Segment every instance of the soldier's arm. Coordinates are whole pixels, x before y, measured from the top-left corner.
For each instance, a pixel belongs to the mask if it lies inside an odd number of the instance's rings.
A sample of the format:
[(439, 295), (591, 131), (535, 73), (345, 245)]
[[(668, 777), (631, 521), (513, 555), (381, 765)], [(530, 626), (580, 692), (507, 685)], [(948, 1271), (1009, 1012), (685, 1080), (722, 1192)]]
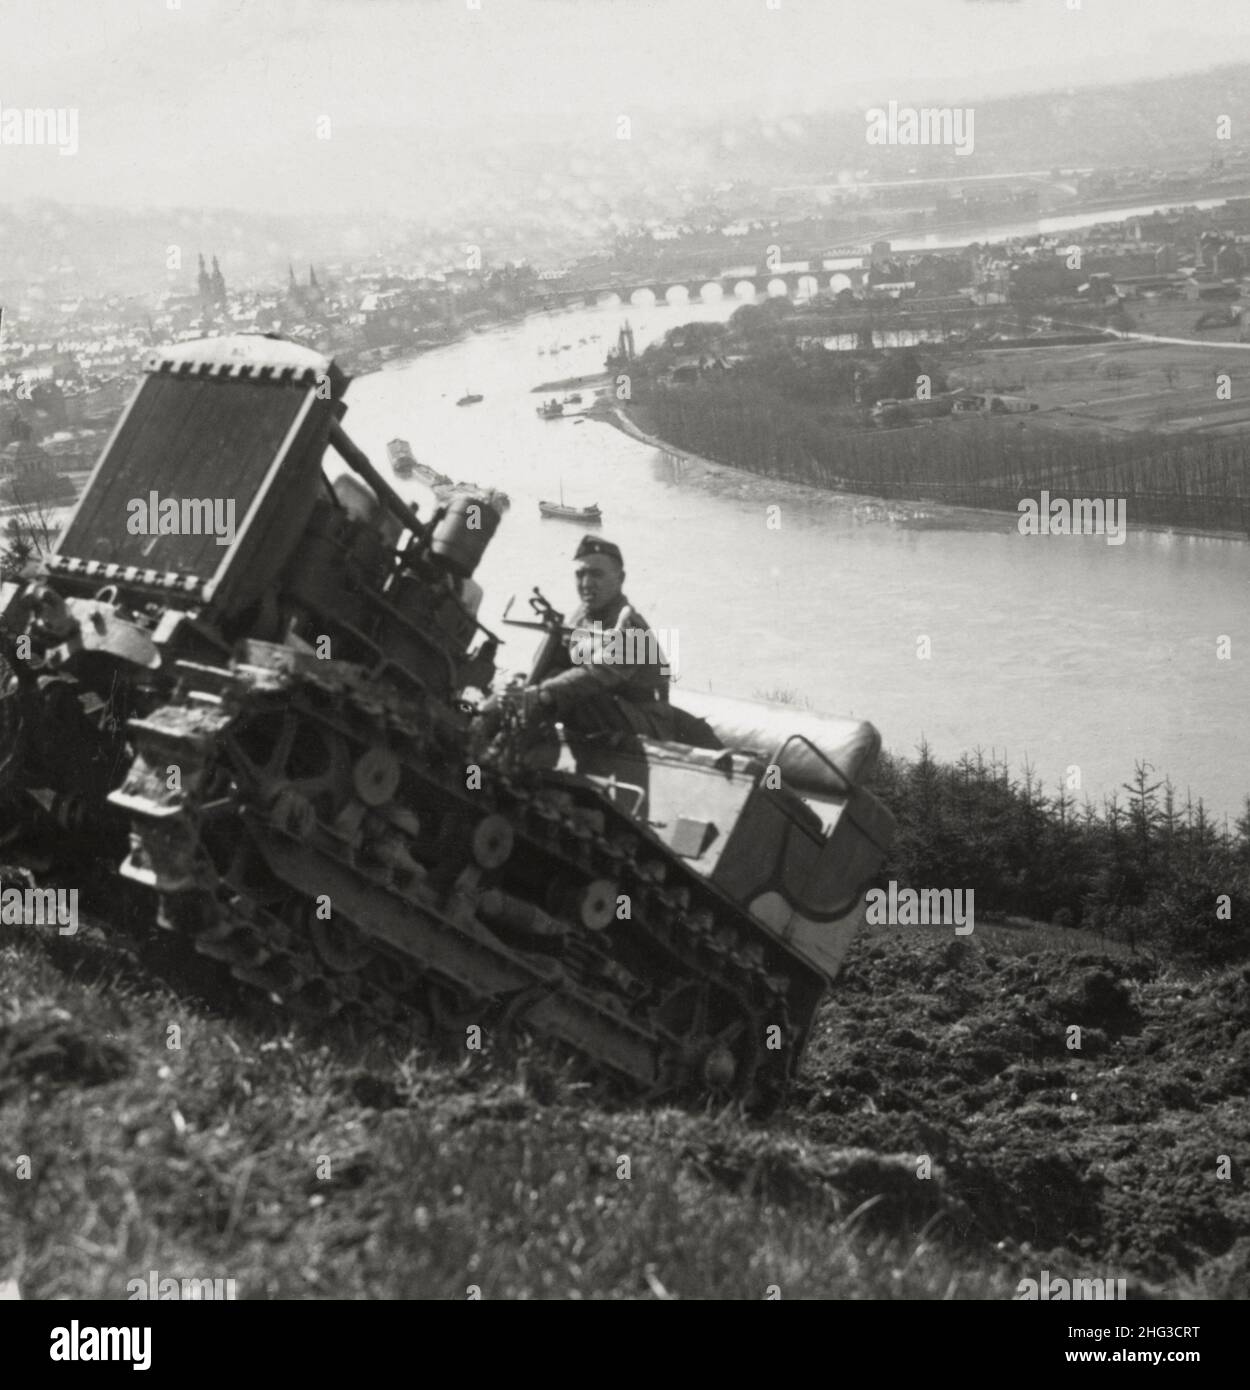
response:
[(629, 668), (610, 664), (587, 664), (572, 667), (540, 683), (538, 687), (540, 699), (560, 716), (581, 700), (605, 693), (613, 693), (628, 682)]
[(548, 634), (537, 650), (531, 668), (531, 682), (536, 685), (540, 685), (554, 674), (568, 670), (571, 664), (567, 644), (559, 634)]
[[(599, 694), (617, 692), (631, 683), (637, 672), (637, 664), (630, 661), (628, 649), (623, 644), (615, 655), (601, 648), (597, 652), (588, 642), (581, 647), (585, 658), (577, 662), (566, 652), (568, 668), (539, 683), (540, 697), (544, 705), (561, 715), (573, 704)], [(604, 630), (604, 638), (612, 631), (623, 632), (626, 627), (639, 627), (640, 623), (631, 606), (625, 605), (612, 627)], [(572, 641), (577, 641), (576, 630)]]

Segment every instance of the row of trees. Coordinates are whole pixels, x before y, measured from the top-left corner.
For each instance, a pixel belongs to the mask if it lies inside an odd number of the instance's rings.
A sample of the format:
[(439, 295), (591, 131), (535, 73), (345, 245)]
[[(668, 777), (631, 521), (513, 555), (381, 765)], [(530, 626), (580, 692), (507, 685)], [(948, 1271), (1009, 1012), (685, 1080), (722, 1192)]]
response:
[(1215, 824), (1200, 802), (1179, 804), (1169, 781), (1152, 779), (1150, 767), (1139, 764), (1131, 781), (1097, 808), (1087, 801), (1078, 806), (1065, 788), (1047, 795), (1030, 770), (1014, 778), (1005, 762), (978, 752), (949, 765), (936, 762), (925, 744), (914, 760), (883, 758), (874, 788), (899, 819), (899, 835), (880, 878), (921, 887), (973, 888), (978, 911), (1024, 916), (1127, 940), (1193, 962), (1213, 964), (1250, 959), (1250, 799), (1235, 826)]
[(1243, 439), (1178, 434), (1111, 438), (1094, 431), (1058, 431), (1024, 427), (1018, 418), (976, 416), (911, 429), (876, 431), (864, 421), (863, 406), (884, 396), (914, 396), (917, 376), (926, 375), (934, 395), (945, 387), (939, 365), (911, 349), (882, 355), (838, 354), (818, 350), (808, 355), (769, 350), (725, 373), (706, 373), (691, 386), (666, 387), (661, 376), (638, 376), (634, 399), (647, 410), (650, 428), (673, 444), (753, 472), (829, 488), (889, 497), (931, 497), (954, 504), (1016, 510), (1020, 497), (1046, 490), (1128, 498), (1137, 522), (1212, 528), (1250, 527), (1250, 450)]
[[(930, 392), (937, 394), (948, 389), (946, 376), (935, 356), (909, 348), (886, 353), (872, 350), (831, 352), (810, 340), (820, 333), (804, 320), (795, 320), (788, 301), (779, 298), (740, 307), (727, 323), (696, 321), (674, 328), (629, 364), (611, 355), (608, 369), (627, 371), (643, 393), (663, 386), (680, 364), (697, 360), (704, 381), (714, 380), (717, 369), (733, 364), (731, 389), (738, 391), (761, 385), (783, 402), (827, 413), (848, 406), (869, 406), (881, 399), (914, 396), (920, 374), (927, 376)], [(864, 423), (857, 413), (854, 424)]]

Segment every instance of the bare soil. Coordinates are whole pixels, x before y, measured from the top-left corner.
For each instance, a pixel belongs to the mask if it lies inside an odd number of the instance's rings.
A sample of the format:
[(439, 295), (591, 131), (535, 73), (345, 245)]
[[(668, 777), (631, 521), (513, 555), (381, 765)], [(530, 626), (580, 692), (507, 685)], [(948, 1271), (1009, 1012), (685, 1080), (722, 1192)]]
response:
[(716, 1106), (695, 1112), (618, 1105), (572, 1082), (539, 1053), (447, 1061), (308, 1031), (275, 1014), (266, 1001), (212, 988), (159, 939), (130, 938), (98, 920), (71, 939), (25, 927), (0, 929), (0, 1283), (14, 1279), (23, 1297), (123, 1297), (132, 1278), (234, 1277), (241, 1297), (482, 1297), (766, 1298), (1013, 1298), (1023, 1277), (1125, 1277), (1131, 1297), (1250, 1297), (1250, 1200), (1244, 1180), (1250, 1141), (1250, 969), (1194, 977), (1065, 930), (978, 925), (971, 937), (936, 928), (886, 928), (861, 936), (821, 1015), (792, 1098), (765, 1123)]

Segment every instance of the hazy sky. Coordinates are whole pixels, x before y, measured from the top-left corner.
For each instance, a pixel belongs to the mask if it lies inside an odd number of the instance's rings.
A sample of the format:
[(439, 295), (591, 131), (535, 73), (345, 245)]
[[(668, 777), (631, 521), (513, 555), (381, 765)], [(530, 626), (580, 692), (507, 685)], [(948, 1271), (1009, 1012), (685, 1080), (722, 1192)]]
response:
[[(338, 198), (379, 207), (403, 203), (403, 188), (423, 178), (423, 135), (496, 151), (541, 128), (571, 127), (613, 140), (616, 116), (643, 108), (780, 115), (907, 101), (964, 101), (1014, 91), (1132, 80), (1250, 59), (1250, 0), (1079, 0), (952, 0), (479, 0), (387, 0), (0, 0), (0, 107), (78, 108), (80, 149), (76, 156), (0, 144), (0, 199), (54, 196), (78, 201), (229, 206), (280, 211), (333, 205)], [(329, 116), (331, 141), (317, 141), (317, 121)], [(653, 120), (639, 135), (664, 138)]]

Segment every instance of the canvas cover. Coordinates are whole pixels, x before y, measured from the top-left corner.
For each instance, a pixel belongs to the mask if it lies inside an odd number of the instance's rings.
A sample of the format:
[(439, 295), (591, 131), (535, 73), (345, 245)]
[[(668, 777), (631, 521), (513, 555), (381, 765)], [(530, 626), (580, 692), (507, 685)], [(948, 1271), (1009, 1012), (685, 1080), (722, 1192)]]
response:
[[(725, 746), (750, 752), (767, 763), (786, 745), (779, 763), (784, 781), (803, 796), (840, 797), (870, 774), (881, 747), (880, 735), (871, 723), (813, 713), (787, 706), (711, 695), (682, 689), (673, 702), (707, 722)], [(786, 741), (797, 734), (807, 739), (846, 777), (844, 782), (806, 743)]]

